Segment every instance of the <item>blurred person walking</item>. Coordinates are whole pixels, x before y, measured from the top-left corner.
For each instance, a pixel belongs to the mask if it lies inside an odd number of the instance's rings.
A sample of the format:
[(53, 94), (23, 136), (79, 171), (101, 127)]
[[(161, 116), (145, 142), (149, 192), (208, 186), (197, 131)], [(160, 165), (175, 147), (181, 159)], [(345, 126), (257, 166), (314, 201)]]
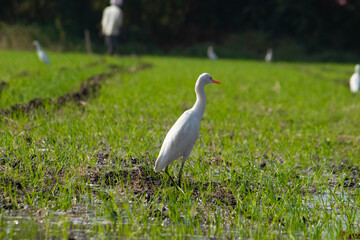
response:
[(108, 48), (108, 52), (107, 50), (108, 55), (113, 55), (115, 52), (116, 48), (118, 45), (118, 43), (120, 32), (121, 27), (123, 23), (123, 15), (122, 11), (120, 7), (122, 6), (123, 2), (123, 0), (110, 0), (110, 6), (106, 7), (103, 12), (101, 24), (102, 26), (102, 33), (104, 34), (105, 38), (105, 43)]

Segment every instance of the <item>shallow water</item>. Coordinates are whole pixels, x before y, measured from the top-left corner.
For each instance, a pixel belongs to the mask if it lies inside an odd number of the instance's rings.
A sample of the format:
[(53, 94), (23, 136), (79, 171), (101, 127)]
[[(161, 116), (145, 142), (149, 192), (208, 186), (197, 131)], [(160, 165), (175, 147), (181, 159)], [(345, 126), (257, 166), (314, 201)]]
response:
[(331, 210), (338, 205), (344, 203), (351, 204), (355, 204), (353, 200), (349, 195), (348, 193), (340, 192), (329, 192), (329, 191), (324, 193), (318, 194), (314, 194), (308, 197), (304, 202), (309, 208), (313, 209), (320, 206), (321, 207), (328, 210)]
[[(309, 209), (309, 212), (318, 212), (322, 213), (320, 217), (326, 217), (331, 218), (331, 222), (335, 225), (340, 225), (344, 232), (345, 233), (360, 233), (360, 208), (355, 202), (354, 198), (351, 193), (342, 192), (336, 191), (334, 192), (330, 191), (321, 194), (317, 194), (309, 195), (303, 200), (304, 205)], [(322, 211), (320, 210), (326, 210), (327, 215)]]
[[(55, 239), (59, 238), (78, 239), (116, 239), (121, 238), (122, 228), (129, 222), (125, 212), (111, 213), (101, 208), (102, 203), (96, 200), (89, 205), (84, 197), (83, 203), (77, 204), (67, 211), (54, 211), (42, 209), (35, 212), (28, 209), (16, 211), (10, 211), (3, 213), (0, 217), (0, 239)], [(346, 235), (360, 232), (360, 223), (359, 206), (356, 205), (351, 193), (335, 192), (328, 191), (322, 194), (310, 194), (305, 196), (303, 200), (303, 206), (309, 213), (309, 220), (317, 214), (324, 218), (327, 212), (332, 220), (328, 223), (337, 228), (341, 224), (343, 231), (340, 233)], [(192, 236), (191, 239), (202, 239), (207, 238), (204, 236)], [(235, 231), (232, 236), (239, 236), (240, 234)], [(298, 237), (302, 236), (302, 232), (298, 232)], [(217, 236), (216, 239), (221, 239), (221, 236)], [(309, 222), (310, 226), (313, 223)], [(279, 233), (282, 237), (284, 235)], [(329, 236), (322, 236), (326, 238)]]
[[(97, 238), (109, 238), (114, 239), (117, 235), (103, 235), (107, 232), (110, 232), (114, 223), (111, 219), (105, 215), (99, 214), (98, 215), (96, 206), (92, 205), (79, 204), (66, 211), (54, 211), (40, 210), (36, 212), (32, 212), (27, 210), (16, 211), (12, 211), (2, 214), (0, 221), (0, 238), (31, 239), (58, 238), (80, 239)], [(116, 216), (117, 220), (117, 224), (121, 224), (126, 223), (127, 219), (123, 216)]]

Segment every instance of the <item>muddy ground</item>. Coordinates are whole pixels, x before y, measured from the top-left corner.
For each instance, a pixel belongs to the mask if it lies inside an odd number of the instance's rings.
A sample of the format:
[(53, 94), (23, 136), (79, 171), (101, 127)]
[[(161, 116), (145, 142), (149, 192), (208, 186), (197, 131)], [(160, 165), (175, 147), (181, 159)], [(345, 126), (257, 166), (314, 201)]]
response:
[[(90, 183), (95, 184), (101, 184), (105, 183), (106, 186), (116, 185), (118, 180), (122, 181), (125, 184), (131, 189), (135, 195), (144, 195), (150, 198), (155, 195), (157, 191), (165, 186), (174, 187), (174, 191), (178, 191), (168, 177), (166, 182), (164, 182), (164, 178), (161, 176), (165, 173), (155, 173), (151, 165), (147, 164), (148, 160), (145, 163), (144, 160), (138, 159), (132, 157), (128, 160), (122, 160), (123, 170), (115, 172), (116, 171), (108, 171), (100, 164), (90, 170), (91, 172), (85, 176)], [(230, 189), (224, 185), (217, 182), (208, 182), (202, 183), (185, 180), (189, 188), (193, 189), (193, 197), (195, 198), (200, 197), (200, 192), (202, 192), (211, 185), (214, 190), (209, 197), (212, 203), (216, 205), (218, 201), (223, 204), (234, 208), (236, 205), (236, 200)], [(98, 153), (98, 163), (109, 159)]]
[[(157, 191), (165, 186), (172, 187), (177, 191), (168, 177), (163, 178), (164, 173), (155, 173), (149, 163), (151, 160), (145, 156), (140, 159), (132, 157), (120, 161), (123, 170), (113, 171), (111, 166), (116, 163), (119, 164), (119, 160), (110, 158), (110, 152), (106, 150), (99, 150), (97, 154), (97, 165), (83, 170), (82, 179), (85, 183), (106, 188), (110, 188), (123, 185), (132, 191), (137, 196), (145, 196), (149, 199), (155, 196)], [(188, 178), (184, 178), (187, 187), (193, 191), (192, 196), (196, 198), (200, 197), (200, 193), (212, 186), (213, 191), (207, 198), (208, 204), (225, 206), (233, 208), (238, 204), (235, 196), (226, 185), (226, 183), (212, 182), (193, 182)], [(331, 188), (340, 187), (351, 190), (360, 189), (360, 184), (359, 180), (360, 174), (360, 166), (354, 166), (344, 162), (339, 165), (333, 165), (328, 167), (332, 177), (328, 184)], [(43, 177), (48, 179), (53, 185), (42, 186), (38, 191), (52, 193), (56, 196), (56, 191), (53, 190), (56, 183), (64, 181), (63, 177), (66, 176), (65, 169), (55, 173), (49, 169)], [(22, 159), (13, 158), (12, 153), (0, 155), (0, 171), (20, 168), (22, 164)], [(5, 178), (1, 178), (2, 184), (15, 186), (16, 191), (22, 196), (29, 188), (29, 186), (25, 186), (15, 179)], [(0, 207), (4, 209), (14, 209), (15, 207), (11, 200), (0, 193)], [(262, 183), (249, 183), (244, 179), (239, 179), (239, 184), (246, 182), (248, 187), (245, 192), (261, 191)], [(339, 176), (344, 172), (348, 172), (349, 174), (344, 181), (339, 182)], [(300, 174), (310, 175), (313, 173), (313, 169), (309, 168)], [(266, 162), (262, 161), (259, 167), (266, 171)], [(316, 186), (314, 186), (313, 193), (316, 193)], [(43, 157), (34, 155), (32, 158)], [(18, 203), (20, 209), (22, 205)], [(167, 178), (167, 182), (163, 181)]]

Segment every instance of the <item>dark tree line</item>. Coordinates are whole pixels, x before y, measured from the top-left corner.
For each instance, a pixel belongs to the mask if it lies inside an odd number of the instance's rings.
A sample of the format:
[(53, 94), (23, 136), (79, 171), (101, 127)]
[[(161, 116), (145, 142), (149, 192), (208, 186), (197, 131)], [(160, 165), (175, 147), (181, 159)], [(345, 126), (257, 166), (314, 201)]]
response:
[[(202, 42), (210, 42), (223, 43), (230, 35), (250, 31), (257, 31), (263, 33), (270, 39), (292, 39), (302, 43), (310, 50), (329, 49), (360, 51), (360, 34), (358, 27), (360, 23), (360, 0), (347, 0), (345, 5), (340, 5), (338, 0), (303, 0), (299, 1), (287, 0), (137, 0), (125, 0), (123, 7), (125, 16), (124, 37), (126, 41), (150, 42), (166, 50), (178, 45), (190, 45)], [(99, 0), (95, 1), (83, 0), (0, 0), (0, 21), (10, 24), (36, 24), (55, 29), (59, 34), (60, 38), (66, 39), (74, 37), (82, 37), (84, 29), (90, 29), (94, 36), (100, 31), (99, 26), (103, 8), (108, 5), (108, 0)]]

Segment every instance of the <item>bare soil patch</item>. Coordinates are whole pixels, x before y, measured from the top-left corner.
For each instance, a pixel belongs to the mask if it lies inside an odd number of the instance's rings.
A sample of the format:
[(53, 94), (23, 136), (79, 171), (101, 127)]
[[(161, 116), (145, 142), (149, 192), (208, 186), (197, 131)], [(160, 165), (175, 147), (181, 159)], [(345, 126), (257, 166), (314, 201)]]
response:
[[(96, 156), (97, 164), (84, 170), (79, 184), (90, 184), (98, 186), (102, 188), (110, 188), (123, 186), (121, 192), (125, 193), (130, 190), (135, 196), (144, 197), (149, 200), (157, 197), (157, 192), (162, 189), (171, 187), (175, 192), (177, 190), (163, 172), (159, 173), (155, 173), (149, 163), (147, 158), (135, 158), (116, 160), (116, 163), (122, 165), (121, 170), (113, 170), (114, 159), (110, 156), (109, 151), (105, 150), (99, 150)], [(204, 203), (210, 206), (222, 206), (233, 208), (240, 204), (237, 200), (234, 193), (223, 183), (213, 181), (203, 182), (196, 182), (184, 177), (183, 182), (186, 186), (187, 190), (191, 189), (193, 199), (200, 198), (205, 201)], [(330, 165), (328, 171), (333, 175), (328, 185), (332, 188), (339, 187), (355, 190), (359, 188), (360, 167), (351, 165), (344, 162), (339, 165)], [(47, 184), (44, 186), (37, 186), (37, 191), (51, 194), (55, 199), (57, 192), (54, 188), (55, 185), (65, 183), (66, 169), (54, 172), (50, 166), (45, 174), (44, 179)], [(21, 196), (25, 195), (27, 191), (34, 191), (33, 186), (29, 186), (25, 181), (2, 175), (0, 181), (4, 186), (9, 186)], [(23, 159), (16, 158), (9, 153), (0, 156), (0, 171), (15, 169), (20, 170), (23, 165)], [(0, 208), (9, 210), (21, 208), (27, 204), (21, 203), (22, 199), (17, 199), (16, 208), (11, 198), (7, 197), (0, 193)], [(260, 187), (253, 186), (244, 179), (238, 181), (239, 187), (244, 184), (249, 185), (249, 192), (258, 191)], [(339, 179), (339, 175), (345, 172), (349, 174), (344, 181)], [(207, 192), (207, 188), (211, 190), (204, 199), (203, 192)], [(301, 174), (311, 174), (311, 170), (307, 170)], [(34, 156), (31, 158), (42, 158), (42, 156)], [(33, 171), (37, 171), (35, 165)], [(247, 194), (246, 190), (243, 194)]]
[[(118, 185), (121, 180), (123, 185), (132, 190), (135, 195), (144, 195), (150, 198), (154, 197), (158, 190), (169, 186), (173, 186), (171, 180), (165, 177), (165, 173), (155, 173), (151, 166), (147, 165), (147, 163), (140, 159), (132, 158), (122, 161), (123, 170), (115, 171), (106, 171), (107, 167), (100, 165), (105, 162), (103, 161), (103, 151), (98, 157), (98, 163), (96, 167), (89, 170), (85, 177), (91, 184), (96, 184), (108, 186), (113, 186)], [(194, 182), (187, 179), (182, 179), (188, 188), (192, 189), (192, 196), (196, 198), (200, 197), (202, 192), (211, 186), (212, 192), (208, 197), (209, 203), (216, 205), (220, 203), (226, 206), (236, 207), (236, 198), (228, 187), (218, 182)], [(174, 191), (178, 191), (177, 190), (174, 186)]]

